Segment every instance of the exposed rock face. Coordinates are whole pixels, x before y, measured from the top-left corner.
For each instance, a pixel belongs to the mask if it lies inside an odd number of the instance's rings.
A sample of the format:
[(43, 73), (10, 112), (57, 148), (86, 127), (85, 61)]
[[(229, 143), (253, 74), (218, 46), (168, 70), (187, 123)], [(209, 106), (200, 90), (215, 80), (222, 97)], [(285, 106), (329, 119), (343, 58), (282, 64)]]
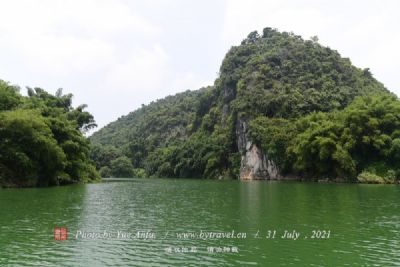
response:
[(241, 156), (240, 179), (245, 180), (280, 179), (281, 177), (279, 170), (274, 162), (270, 161), (259, 147), (251, 141), (247, 133), (247, 122), (243, 119), (238, 119), (236, 126), (236, 133), (237, 139), (238, 149), (242, 156)]
[[(246, 180), (278, 179), (282, 178), (275, 163), (268, 159), (262, 150), (257, 145), (253, 143), (248, 134), (247, 127), (248, 118), (238, 118), (236, 122), (236, 138), (238, 150), (241, 154), (240, 179)], [(226, 127), (226, 120), (230, 111), (230, 103), (235, 97), (235, 91), (232, 87), (225, 84), (223, 98), (224, 103), (222, 111), (222, 125)]]

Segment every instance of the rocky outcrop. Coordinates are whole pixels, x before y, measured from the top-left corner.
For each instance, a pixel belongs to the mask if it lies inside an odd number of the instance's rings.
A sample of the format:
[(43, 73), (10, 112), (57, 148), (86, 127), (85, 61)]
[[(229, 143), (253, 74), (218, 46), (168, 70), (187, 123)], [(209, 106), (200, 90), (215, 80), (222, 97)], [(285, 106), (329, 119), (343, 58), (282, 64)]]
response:
[[(276, 165), (273, 161), (269, 160), (261, 148), (254, 144), (248, 134), (247, 123), (248, 119), (243, 117), (236, 120), (236, 138), (238, 149), (241, 155), (240, 179), (245, 180), (259, 180), (270, 179), (274, 180), (282, 178)], [(230, 112), (230, 103), (235, 97), (235, 93), (234, 86), (229, 86), (226, 84), (224, 85), (223, 96), (222, 121), (223, 127), (226, 127), (226, 121)]]
[(247, 123), (245, 119), (242, 118), (237, 120), (236, 127), (236, 133), (238, 149), (241, 154), (240, 179), (245, 180), (254, 180), (269, 179), (274, 180), (282, 178), (278, 168), (274, 162), (268, 159), (262, 149), (252, 142), (248, 135), (247, 130)]

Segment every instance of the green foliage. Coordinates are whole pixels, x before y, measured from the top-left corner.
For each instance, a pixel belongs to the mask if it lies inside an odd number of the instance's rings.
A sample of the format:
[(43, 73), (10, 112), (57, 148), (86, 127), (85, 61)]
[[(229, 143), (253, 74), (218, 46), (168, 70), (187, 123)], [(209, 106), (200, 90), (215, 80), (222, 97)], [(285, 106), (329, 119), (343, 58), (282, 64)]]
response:
[(135, 168), (137, 169), (133, 169), (133, 176), (136, 178), (146, 178), (147, 176), (147, 174), (145, 170), (141, 168)]
[(60, 89), (55, 97), (39, 88), (28, 89), (28, 97), (21, 96), (15, 88), (0, 80), (0, 94), (8, 96), (0, 100), (2, 108), (7, 109), (0, 112), (0, 184), (4, 186), (42, 186), (55, 185), (76, 182), (84, 182), (99, 178), (97, 172), (89, 160), (89, 143), (80, 131), (94, 121), (90, 120), (83, 120), (78, 122), (74, 116), (69, 116), (73, 112), (77, 113), (81, 112), (71, 107), (71, 101), (72, 95), (63, 96)]
[(105, 166), (104, 166), (100, 168), (99, 173), (102, 178), (108, 178), (112, 177), (112, 172), (110, 168), (111, 167)]
[(118, 149), (115, 147), (111, 145), (106, 145), (92, 144), (90, 150), (90, 157), (95, 163), (97, 169), (99, 169), (102, 167), (106, 166), (110, 167), (111, 161), (116, 159), (121, 156), (122, 156), (122, 152)]
[(232, 176), (229, 172), (229, 147), (226, 146), (226, 136), (219, 134), (214, 134), (209, 136), (202, 132), (195, 133), (188, 140), (177, 146), (171, 147), (160, 148), (151, 153), (148, 159), (146, 170), (149, 174), (153, 174), (157, 176), (168, 177), (183, 177), (206, 178), (213, 178), (221, 176)]
[[(303, 159), (305, 154), (304, 151), (300, 151), (301, 147), (308, 147), (313, 144), (317, 145), (313, 151), (321, 151), (321, 144), (316, 144), (316, 140), (323, 138), (331, 138), (335, 147), (327, 153), (328, 157), (333, 157), (324, 162), (332, 167), (329, 171), (340, 176), (355, 177), (356, 173), (373, 162), (382, 160), (391, 161), (388, 157), (391, 145), (390, 135), (400, 121), (392, 114), (398, 112), (400, 107), (398, 100), (391, 96), (385, 95), (363, 97), (358, 99), (342, 112), (339, 112), (307, 129), (296, 141), (294, 152), (299, 158)], [(314, 164), (318, 164), (324, 160), (320, 157), (318, 161), (318, 159), (314, 157)], [(300, 162), (305, 160), (297, 160)]]
[[(251, 123), (252, 138), (259, 141), (266, 152), (279, 166), (287, 172), (293, 172), (309, 178), (340, 177), (355, 181), (356, 176), (358, 180), (367, 181), (368, 173), (383, 177), (385, 181), (398, 179), (400, 166), (398, 159), (400, 142), (398, 136), (398, 130), (400, 126), (400, 102), (395, 96), (387, 94), (379, 94), (360, 97), (343, 110), (326, 113), (314, 113), (291, 122), (287, 120), (279, 119), (258, 118)], [(366, 173), (359, 175), (362, 171)]]
[(213, 104), (217, 97), (216, 90), (210, 86), (193, 92), (189, 91), (157, 101), (134, 112), (105, 127), (90, 138), (94, 144), (91, 151), (91, 159), (95, 161), (98, 169), (104, 166), (109, 166), (113, 175), (111, 160), (120, 155), (126, 155), (131, 161), (133, 169), (133, 176), (142, 177), (156, 176), (163, 177), (204, 177), (213, 178), (221, 175), (226, 176), (237, 175), (228, 166), (234, 157), (230, 151), (230, 143), (232, 139), (226, 131), (221, 130), (217, 124), (221, 121), (221, 114), (219, 109)]
[(21, 102), (21, 97), (19, 94), (19, 88), (15, 86), (12, 86), (5, 82), (1, 80), (0, 81), (0, 111), (12, 110), (13, 109), (17, 107)]
[(391, 170), (388, 170), (388, 172), (386, 174), (381, 176), (381, 175), (376, 174), (376, 173), (365, 170), (366, 171), (361, 172), (357, 177), (358, 182), (365, 183), (384, 184), (390, 184), (395, 182), (396, 180), (396, 175), (395, 171)]
[(264, 152), (268, 155), (269, 159), (273, 160), (280, 168), (283, 173), (288, 172), (291, 168), (292, 163), (286, 152), (287, 147), (290, 145), (297, 132), (296, 127), (295, 129), (294, 121), (280, 118), (270, 118), (261, 116), (254, 119), (250, 124), (250, 131), (251, 137), (253, 141), (261, 146)]
[(57, 90), (56, 94), (53, 95), (40, 88), (35, 88), (33, 89), (28, 87), (28, 94), (29, 98), (26, 98), (24, 104), (24, 108), (33, 108), (41, 110), (42, 115), (48, 117), (65, 117), (69, 121), (73, 123), (75, 128), (81, 132), (85, 132), (95, 127), (96, 127), (93, 116), (88, 112), (83, 110), (88, 106), (84, 104), (74, 108), (72, 106), (72, 94), (63, 95), (61, 88)]
[(386, 183), (386, 180), (382, 177), (373, 173), (367, 171), (363, 171), (357, 176), (357, 180), (362, 183)]
[(121, 178), (125, 178), (132, 177), (134, 173), (131, 162), (129, 158), (125, 156), (121, 156), (111, 161), (110, 164), (111, 176), (114, 177)]
[[(135, 158), (141, 158), (146, 157), (147, 150), (143, 148), (153, 150), (157, 147), (166, 145), (175, 141), (184, 139), (190, 135), (191, 128), (196, 128), (195, 122), (196, 116), (201, 116), (208, 111), (208, 104), (209, 100), (212, 96), (212, 87), (201, 89), (197, 91), (188, 91), (153, 102), (148, 105), (144, 105), (138, 110), (120, 118), (116, 121), (111, 123), (99, 131), (93, 134), (90, 139), (96, 144), (101, 144), (106, 145), (111, 144), (117, 147), (123, 147), (126, 153)], [(137, 155), (135, 153), (143, 153)]]
[[(218, 77), (213, 86), (194, 91), (188, 91), (153, 102), (111, 123), (90, 137), (93, 144), (117, 146), (119, 153), (129, 158), (134, 169), (145, 170), (146, 176), (207, 178), (238, 177), (240, 158), (237, 127), (239, 121), (249, 122), (245, 134), (262, 147), (268, 158), (274, 161), (283, 173), (295, 173), (312, 177), (332, 176), (347, 177), (354, 180), (359, 172), (376, 159), (384, 158), (394, 164), (400, 157), (400, 130), (394, 122), (396, 118), (395, 111), (386, 113), (382, 118), (378, 110), (360, 109), (359, 105), (370, 105), (360, 100), (342, 112), (356, 97), (372, 93), (388, 93), (381, 83), (374, 79), (368, 69), (363, 70), (352, 66), (349, 59), (341, 57), (338, 52), (319, 44), (317, 36), (308, 41), (291, 33), (265, 28), (262, 34), (253, 31), (239, 46), (232, 47), (223, 60)], [(96, 152), (91, 155), (98, 168), (109, 166), (113, 156), (103, 156), (104, 153)], [(95, 145), (92, 151), (100, 151)], [(362, 155), (368, 155), (370, 162)]]
[(357, 181), (364, 183), (397, 183), (400, 178), (400, 168), (399, 164), (389, 164), (391, 163), (380, 161), (382, 162), (375, 162), (368, 165), (357, 177)]
[(5, 111), (0, 114), (0, 139), (2, 140), (0, 144), (0, 174), (7, 184), (14, 183), (20, 186), (46, 185), (50, 183), (54, 183), (57, 178), (57, 172), (65, 168), (66, 156), (52, 136), (51, 129), (46, 123), (43, 117), (31, 110), (18, 110), (14, 111)]
[(341, 58), (338, 52), (322, 46), (315, 39), (305, 41), (299, 36), (285, 32), (281, 33), (269, 28), (265, 28), (262, 37), (255, 32), (250, 34), (248, 38), (243, 41), (241, 46), (233, 47), (228, 53), (221, 66), (221, 78), (224, 84), (234, 90), (236, 96), (232, 104), (234, 110), (238, 112), (240, 116), (245, 115), (254, 118), (261, 115), (289, 118), (298, 117), (314, 111), (328, 111), (344, 108), (357, 96), (367, 93), (381, 92), (385, 90), (382, 84), (376, 81), (369, 72), (352, 66), (350, 60), (346, 58)]
[[(345, 149), (346, 145), (342, 143), (341, 134), (343, 129), (341, 121), (336, 112), (326, 114), (322, 113), (313, 114), (307, 117), (300, 119), (298, 133), (287, 150), (294, 160), (294, 171), (311, 177), (315, 176), (320, 177), (328, 176), (329, 177), (340, 177), (353, 178), (356, 172), (355, 163), (349, 153), (348, 149)], [(346, 135), (343, 141), (351, 143), (352, 140), (348, 140)], [(306, 125), (308, 127), (303, 130), (301, 129)]]

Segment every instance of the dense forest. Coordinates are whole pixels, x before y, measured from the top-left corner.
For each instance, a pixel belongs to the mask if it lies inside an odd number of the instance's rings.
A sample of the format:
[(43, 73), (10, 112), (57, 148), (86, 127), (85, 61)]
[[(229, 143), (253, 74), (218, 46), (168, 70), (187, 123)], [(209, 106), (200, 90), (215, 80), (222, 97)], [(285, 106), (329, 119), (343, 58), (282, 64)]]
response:
[(61, 88), (53, 95), (40, 88), (27, 88), (27, 96), (21, 96), (19, 87), (11, 85), (4, 81), (0, 80), (0, 186), (13, 187), (44, 186), (66, 184), (78, 182), (86, 182), (98, 179), (99, 175), (89, 157), (90, 145), (83, 133), (96, 126), (93, 116), (85, 110), (86, 105), (81, 105), (75, 108), (72, 107), (72, 94), (63, 94)]
[(212, 86), (194, 91), (188, 91), (153, 102), (111, 123), (97, 132), (90, 138), (92, 142), (91, 157), (103, 177), (176, 177), (220, 179), (225, 178), (278, 179), (286, 177), (296, 177), (303, 180), (338, 180), (372, 182), (396, 182), (400, 177), (400, 101), (375, 79), (369, 69), (360, 69), (352, 65), (348, 58), (342, 58), (338, 52), (319, 44), (316, 37), (306, 40), (292, 33), (282, 32), (266, 27), (262, 33), (252, 32), (241, 44), (230, 49), (222, 63), (218, 77)]

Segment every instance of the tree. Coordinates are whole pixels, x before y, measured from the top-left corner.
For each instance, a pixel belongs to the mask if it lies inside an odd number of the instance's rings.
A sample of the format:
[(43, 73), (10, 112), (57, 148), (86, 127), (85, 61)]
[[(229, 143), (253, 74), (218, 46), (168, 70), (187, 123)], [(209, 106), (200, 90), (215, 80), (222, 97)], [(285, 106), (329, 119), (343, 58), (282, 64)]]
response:
[(38, 113), (32, 110), (18, 110), (14, 111), (8, 111), (0, 113), (0, 176), (6, 185), (14, 184), (18, 186), (32, 186), (39, 185), (44, 186), (57, 184), (58, 175), (64, 175), (63, 171), (66, 165), (66, 156), (53, 137), (50, 127), (46, 123), (44, 118), (38, 115)]
[(104, 166), (100, 168), (99, 173), (102, 178), (108, 178), (112, 176), (112, 172), (110, 168), (108, 166)]
[[(64, 184), (76, 182), (85, 182), (100, 178), (89, 157), (89, 143), (80, 130), (85, 129), (94, 123), (92, 115), (82, 112), (81, 108), (74, 109), (71, 102), (72, 94), (62, 95), (62, 91), (58, 90), (55, 96), (40, 88), (28, 88), (28, 97), (21, 96), (16, 87), (10, 86), (0, 80), (0, 185), (13, 186), (42, 186)], [(82, 119), (82, 115), (87, 119)]]
[(99, 169), (102, 167), (106, 166), (110, 167), (112, 161), (116, 159), (121, 156), (122, 156), (122, 152), (118, 149), (115, 147), (111, 145), (104, 145), (106, 146), (96, 144), (92, 144), (90, 150), (90, 159), (94, 161), (96, 165), (96, 168)]
[(129, 158), (125, 156), (121, 156), (116, 159), (111, 161), (111, 167), (110, 165), (111, 173), (111, 174), (113, 177), (124, 178), (132, 177), (134, 172), (133, 171), (132, 164)]
[(0, 111), (11, 110), (17, 107), (21, 102), (21, 97), (19, 94), (19, 89), (18, 87), (9, 85), (8, 83), (1, 80), (0, 81)]
[(399, 173), (400, 167), (398, 159), (399, 144), (397, 136), (400, 126), (400, 102), (395, 96), (388, 94), (380, 94), (359, 97), (345, 109), (339, 112), (325, 113), (318, 113), (303, 118), (297, 123), (299, 132), (290, 145), (289, 150), (295, 160), (295, 167), (298, 172), (311, 174), (315, 176), (346, 177), (351, 180), (364, 170), (368, 173), (374, 173), (384, 176), (390, 173), (397, 173), (395, 178), (400, 178)]

